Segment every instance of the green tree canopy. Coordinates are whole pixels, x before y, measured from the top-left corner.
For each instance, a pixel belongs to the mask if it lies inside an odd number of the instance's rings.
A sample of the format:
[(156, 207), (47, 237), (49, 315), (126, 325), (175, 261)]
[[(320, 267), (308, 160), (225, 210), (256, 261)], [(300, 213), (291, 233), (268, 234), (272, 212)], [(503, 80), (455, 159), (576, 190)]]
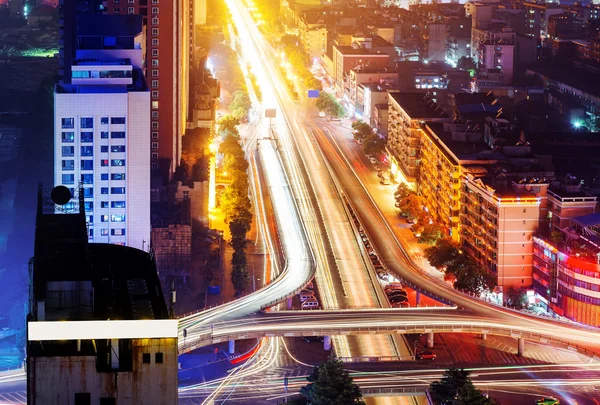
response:
[(440, 225), (434, 222), (430, 225), (429, 221), (423, 225), (423, 229), (419, 238), (419, 242), (429, 244), (434, 244), (445, 235), (445, 229)]
[(473, 59), (467, 56), (463, 56), (458, 60), (457, 64), (457, 68), (461, 70), (466, 70), (466, 71), (470, 70), (477, 69), (477, 67)]
[(352, 405), (350, 404), (364, 405), (360, 388), (355, 384), (341, 361), (331, 355), (328, 359), (320, 365), (315, 367), (312, 373), (307, 378), (309, 384), (301, 388), (300, 394), (309, 400), (312, 405)]
[(363, 141), (370, 137), (374, 135), (372, 129), (369, 125), (362, 121), (356, 121), (351, 124), (353, 131), (353, 136), (355, 140), (359, 140)]
[(446, 370), (441, 380), (432, 382), (429, 389), (434, 404), (439, 405), (498, 405), (496, 401), (483, 395), (479, 390), (475, 388), (470, 378), (470, 373), (463, 369), (451, 368)]
[(424, 254), (425, 258), (429, 261), (430, 265), (440, 270), (444, 270), (447, 266), (456, 260), (461, 254), (459, 250), (459, 245), (450, 238), (445, 238), (437, 241), (437, 245), (425, 249)]
[(323, 112), (330, 117), (335, 118), (340, 118), (345, 115), (345, 111), (342, 105), (330, 94), (325, 92), (321, 92), (316, 102), (316, 105), (319, 110)]
[(368, 155), (379, 155), (383, 153), (385, 149), (386, 142), (384, 138), (382, 138), (375, 134), (371, 133), (364, 141), (363, 146), (363, 151)]

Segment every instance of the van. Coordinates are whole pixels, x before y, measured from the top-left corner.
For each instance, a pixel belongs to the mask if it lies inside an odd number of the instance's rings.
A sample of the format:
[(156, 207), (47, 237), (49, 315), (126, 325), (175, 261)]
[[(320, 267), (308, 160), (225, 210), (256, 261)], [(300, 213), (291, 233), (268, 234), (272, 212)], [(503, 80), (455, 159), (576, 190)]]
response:
[(315, 297), (313, 293), (302, 293), (300, 294), (299, 294), (301, 303), (302, 302), (304, 302), (308, 300), (315, 300)]
[(313, 298), (314, 299), (310, 299), (303, 302), (301, 306), (301, 309), (318, 309), (319, 305), (318, 301), (317, 300)]

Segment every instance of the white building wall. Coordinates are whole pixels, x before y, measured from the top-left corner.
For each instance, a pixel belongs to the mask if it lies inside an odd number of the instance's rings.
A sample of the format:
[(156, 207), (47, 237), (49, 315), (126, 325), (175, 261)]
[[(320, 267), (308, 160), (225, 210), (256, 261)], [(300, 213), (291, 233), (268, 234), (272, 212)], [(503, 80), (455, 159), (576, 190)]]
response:
[[(90, 242), (121, 244), (141, 249), (142, 241), (146, 241), (146, 248), (150, 237), (150, 211), (149, 185), (150, 171), (150, 105), (149, 92), (132, 92), (128, 93), (55, 93), (55, 185), (63, 184), (77, 193), (78, 182), (83, 181)], [(81, 118), (93, 118), (93, 128), (81, 128)], [(62, 128), (62, 118), (73, 118), (73, 129)], [(70, 142), (63, 141), (63, 132), (72, 132), (73, 136)], [(73, 156), (64, 156), (63, 147), (73, 147)], [(84, 132), (92, 132), (91, 143), (81, 137)], [(91, 156), (82, 156), (82, 147), (93, 151)], [(115, 118), (125, 118), (125, 124), (112, 123)], [(63, 161), (73, 165), (72, 169), (63, 167)], [(91, 166), (85, 167), (81, 161), (92, 161)], [(69, 179), (63, 179), (63, 175), (74, 175)], [(126, 179), (119, 179), (122, 174)], [(118, 137), (124, 132), (124, 137)]]

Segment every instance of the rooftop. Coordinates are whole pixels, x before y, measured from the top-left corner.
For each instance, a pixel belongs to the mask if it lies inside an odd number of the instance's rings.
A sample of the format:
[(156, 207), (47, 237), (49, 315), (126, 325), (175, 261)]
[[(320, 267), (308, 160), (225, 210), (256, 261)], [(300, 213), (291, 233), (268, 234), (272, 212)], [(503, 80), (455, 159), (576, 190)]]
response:
[(597, 79), (598, 73), (591, 64), (587, 69), (586, 64), (578, 63), (558, 63), (554, 62), (538, 62), (527, 69), (550, 78), (564, 83), (572, 87), (582, 90), (595, 96), (600, 98), (600, 83)]
[(114, 37), (136, 37), (143, 31), (142, 16), (130, 14), (126, 15), (104, 15), (82, 14), (78, 16), (77, 36), (91, 36)]
[(411, 119), (439, 119), (448, 118), (448, 116), (441, 107), (440, 107), (427, 96), (422, 93), (411, 93), (389, 92), (390, 96), (395, 100)]

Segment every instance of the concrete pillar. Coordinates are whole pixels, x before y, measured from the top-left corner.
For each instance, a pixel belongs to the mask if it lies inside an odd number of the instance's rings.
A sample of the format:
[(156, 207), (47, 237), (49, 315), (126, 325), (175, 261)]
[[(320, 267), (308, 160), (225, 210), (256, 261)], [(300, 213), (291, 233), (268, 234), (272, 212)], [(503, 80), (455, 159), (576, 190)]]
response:
[(487, 334), (486, 333), (482, 333), (481, 335), (481, 339), (484, 340), (488, 339), (487, 338)]
[(519, 339), (518, 337), (518, 356), (523, 356), (525, 351), (525, 342), (524, 338), (520, 337)]
[(287, 299), (287, 309), (290, 310), (293, 308), (292, 301), (292, 297), (291, 297)]
[(419, 306), (420, 305), (420, 301), (421, 295), (419, 291), (416, 291), (416, 306)]
[(429, 332), (427, 335), (427, 348), (431, 348), (430, 349), (434, 347), (434, 334), (433, 332)]
[(235, 352), (235, 340), (230, 340), (229, 342), (229, 346), (228, 351), (230, 354), (234, 354)]
[(329, 336), (324, 336), (324, 350), (328, 351), (331, 350), (331, 337)]

